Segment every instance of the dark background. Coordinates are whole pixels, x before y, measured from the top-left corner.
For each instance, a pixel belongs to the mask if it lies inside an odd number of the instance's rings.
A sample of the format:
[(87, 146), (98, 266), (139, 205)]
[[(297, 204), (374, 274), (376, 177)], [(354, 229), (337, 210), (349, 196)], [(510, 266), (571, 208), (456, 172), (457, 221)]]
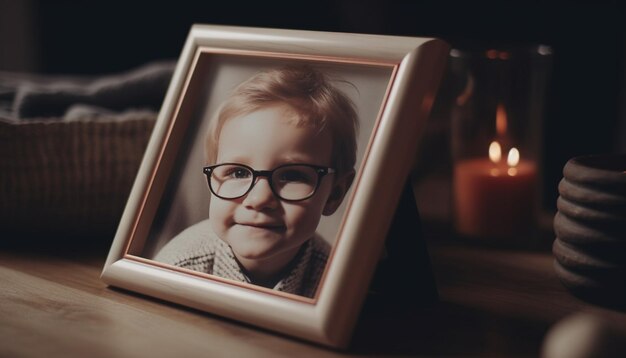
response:
[(568, 159), (576, 155), (626, 151), (626, 117), (624, 104), (625, 62), (624, 58), (626, 19), (623, 5), (616, 1), (579, 1), (542, 3), (527, 1), (422, 1), (406, 2), (377, 0), (305, 1), (276, 2), (266, 1), (177, 1), (151, 2), (111, 1), (20, 1), (0, 0), (0, 71), (16, 71), (46, 74), (83, 74), (94, 75), (123, 71), (157, 59), (177, 59), (192, 23), (202, 23), (312, 30), (418, 36), (435, 36), (447, 40), (453, 47), (463, 48), (528, 44), (545, 44), (552, 47), (554, 55), (552, 77), (548, 94), (543, 138), (546, 188), (555, 188), (543, 199), (550, 206), (557, 197), (556, 186), (561, 177), (561, 170)]

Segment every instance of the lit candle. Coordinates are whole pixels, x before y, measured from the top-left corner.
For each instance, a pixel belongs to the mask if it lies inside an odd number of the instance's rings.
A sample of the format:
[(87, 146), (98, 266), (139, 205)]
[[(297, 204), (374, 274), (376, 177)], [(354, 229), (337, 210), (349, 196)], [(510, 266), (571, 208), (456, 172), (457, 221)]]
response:
[(489, 147), (489, 158), (480, 158), (461, 161), (455, 164), (454, 171), (454, 190), (457, 232), (469, 236), (492, 237), (510, 237), (519, 236), (529, 231), (533, 220), (533, 201), (536, 183), (536, 167), (533, 162), (521, 159), (519, 150), (515, 148), (510, 149), (505, 161), (502, 157), (502, 149), (499, 142), (493, 141)]

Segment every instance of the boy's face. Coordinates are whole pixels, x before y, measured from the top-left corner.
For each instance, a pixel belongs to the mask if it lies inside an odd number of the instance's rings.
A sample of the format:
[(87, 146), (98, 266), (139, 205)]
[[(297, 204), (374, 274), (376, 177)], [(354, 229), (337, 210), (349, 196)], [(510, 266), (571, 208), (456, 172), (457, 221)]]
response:
[[(323, 177), (318, 189), (311, 198), (296, 202), (287, 202), (280, 199), (273, 194), (267, 178), (263, 177), (257, 179), (256, 183), (249, 193), (239, 199), (225, 200), (213, 196), (210, 205), (210, 221), (213, 229), (219, 237), (231, 246), (236, 256), (241, 260), (263, 261), (274, 258), (294, 255), (302, 244), (313, 236), (322, 214), (332, 214), (341, 201), (344, 193), (334, 182), (334, 174)], [(296, 163), (312, 164), (327, 167), (331, 165), (332, 143), (330, 134), (326, 131), (319, 133), (314, 129), (304, 126), (298, 127), (292, 120), (295, 115), (287, 105), (275, 105), (245, 115), (227, 120), (223, 125), (219, 138), (216, 163), (236, 163), (248, 165), (256, 170), (271, 170), (283, 164)]]

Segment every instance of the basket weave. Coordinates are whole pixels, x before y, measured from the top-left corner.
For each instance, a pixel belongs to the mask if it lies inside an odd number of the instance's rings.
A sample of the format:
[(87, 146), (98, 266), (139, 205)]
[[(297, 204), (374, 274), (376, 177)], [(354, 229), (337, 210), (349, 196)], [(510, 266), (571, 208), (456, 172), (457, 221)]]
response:
[(136, 115), (123, 118), (102, 116), (72, 121), (41, 120), (24, 122), (11, 122), (0, 119), (0, 227), (2, 232), (25, 234), (50, 234), (74, 236), (81, 235), (97, 236), (110, 235), (117, 226), (156, 119), (156, 114), (141, 113)]

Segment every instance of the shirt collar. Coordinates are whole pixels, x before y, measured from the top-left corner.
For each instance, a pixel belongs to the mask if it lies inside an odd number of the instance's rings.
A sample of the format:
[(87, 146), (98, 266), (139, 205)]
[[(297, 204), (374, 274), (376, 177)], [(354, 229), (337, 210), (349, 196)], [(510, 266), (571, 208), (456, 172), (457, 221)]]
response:
[[(289, 272), (282, 274), (284, 275), (275, 285), (274, 290), (297, 294), (301, 294), (306, 277), (307, 269), (311, 260), (313, 247), (308, 240), (293, 260), (297, 260)], [(222, 240), (218, 239), (215, 255), (213, 270), (213, 274), (220, 277), (240, 282), (251, 283), (250, 279), (241, 269), (232, 251), (231, 247)]]

